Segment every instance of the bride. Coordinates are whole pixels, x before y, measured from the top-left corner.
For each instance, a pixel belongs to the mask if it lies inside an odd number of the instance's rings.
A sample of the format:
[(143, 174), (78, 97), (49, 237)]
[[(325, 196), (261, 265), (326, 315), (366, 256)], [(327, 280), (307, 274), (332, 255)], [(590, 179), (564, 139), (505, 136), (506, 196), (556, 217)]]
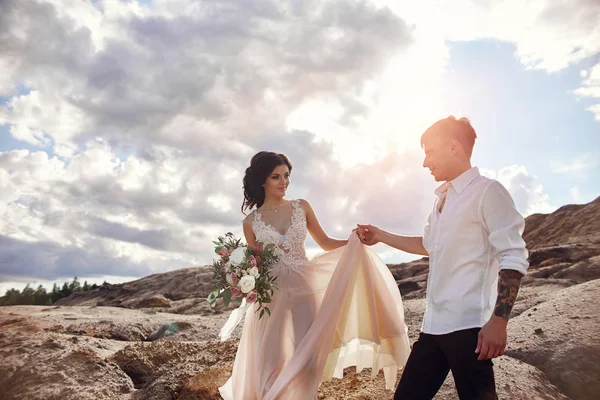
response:
[[(304, 200), (286, 200), (285, 196), (290, 180), (292, 165), (286, 155), (263, 151), (253, 156), (243, 178), (244, 198), (242, 212), (255, 208), (243, 221), (243, 230), (248, 245), (254, 245), (256, 241), (275, 244), (280, 259), (272, 268), (272, 273), (277, 276), (277, 288), (270, 305), (271, 315), (259, 319), (252, 304), (246, 312), (243, 329), (231, 377), (219, 390), (224, 400), (274, 400), (315, 399), (320, 382), (336, 377), (341, 378), (345, 367), (356, 366), (357, 371), (371, 367), (373, 377), (383, 368), (387, 389), (393, 389), (399, 368), (403, 367), (410, 351), (401, 298), (393, 277), (385, 264), (352, 234), (349, 240), (333, 239), (325, 233), (309, 203)], [(308, 232), (325, 252), (309, 260), (305, 252), (305, 240)], [(235, 325), (228, 321), (221, 334), (222, 339), (228, 338)]]

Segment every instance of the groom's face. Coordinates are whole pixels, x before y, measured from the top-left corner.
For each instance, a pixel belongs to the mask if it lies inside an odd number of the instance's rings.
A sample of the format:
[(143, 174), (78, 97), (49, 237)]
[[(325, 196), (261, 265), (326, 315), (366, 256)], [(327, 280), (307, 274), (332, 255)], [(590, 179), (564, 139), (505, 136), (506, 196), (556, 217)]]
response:
[(452, 161), (452, 153), (449, 149), (449, 141), (444, 142), (441, 138), (437, 137), (432, 137), (423, 143), (423, 149), (425, 153), (425, 158), (423, 163), (423, 167), (428, 168), (436, 181), (443, 181), (447, 180), (450, 165)]

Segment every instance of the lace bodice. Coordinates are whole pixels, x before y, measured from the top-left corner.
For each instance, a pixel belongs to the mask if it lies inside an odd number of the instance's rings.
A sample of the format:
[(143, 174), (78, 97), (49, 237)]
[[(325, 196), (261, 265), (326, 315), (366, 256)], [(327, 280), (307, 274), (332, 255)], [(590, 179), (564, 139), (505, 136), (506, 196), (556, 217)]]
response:
[(291, 225), (283, 236), (274, 228), (263, 221), (261, 213), (255, 210), (252, 226), (257, 241), (267, 244), (272, 243), (276, 244), (276, 250), (279, 256), (279, 261), (289, 266), (296, 266), (304, 264), (308, 262), (305, 249), (305, 242), (307, 234), (307, 228), (306, 215), (300, 204), (300, 200), (293, 200), (292, 205), (293, 209), (291, 219)]

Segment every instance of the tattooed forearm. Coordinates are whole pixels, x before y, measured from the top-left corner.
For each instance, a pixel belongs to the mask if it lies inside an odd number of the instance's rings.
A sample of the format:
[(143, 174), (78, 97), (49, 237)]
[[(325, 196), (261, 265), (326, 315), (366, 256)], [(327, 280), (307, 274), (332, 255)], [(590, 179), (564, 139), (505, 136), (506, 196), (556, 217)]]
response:
[(498, 295), (494, 313), (494, 315), (502, 318), (508, 321), (512, 309), (518, 294), (521, 280), (523, 276), (521, 273), (515, 270), (501, 270), (499, 274), (498, 289)]

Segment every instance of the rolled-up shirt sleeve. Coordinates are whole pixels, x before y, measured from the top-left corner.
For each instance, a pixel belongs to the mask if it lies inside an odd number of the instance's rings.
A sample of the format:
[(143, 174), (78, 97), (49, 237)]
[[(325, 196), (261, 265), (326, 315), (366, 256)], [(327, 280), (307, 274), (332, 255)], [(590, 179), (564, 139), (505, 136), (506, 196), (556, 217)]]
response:
[(526, 248), (526, 244), (522, 236), (524, 230), (525, 224), (524, 218), (517, 210), (513, 200), (508, 191), (497, 181), (492, 181), (485, 191), (481, 199), (480, 210), (480, 217), (488, 233), (488, 239), (492, 249), (492, 255), (498, 258), (500, 270), (505, 269), (516, 270), (525, 275), (529, 265), (528, 260), (528, 252)]

